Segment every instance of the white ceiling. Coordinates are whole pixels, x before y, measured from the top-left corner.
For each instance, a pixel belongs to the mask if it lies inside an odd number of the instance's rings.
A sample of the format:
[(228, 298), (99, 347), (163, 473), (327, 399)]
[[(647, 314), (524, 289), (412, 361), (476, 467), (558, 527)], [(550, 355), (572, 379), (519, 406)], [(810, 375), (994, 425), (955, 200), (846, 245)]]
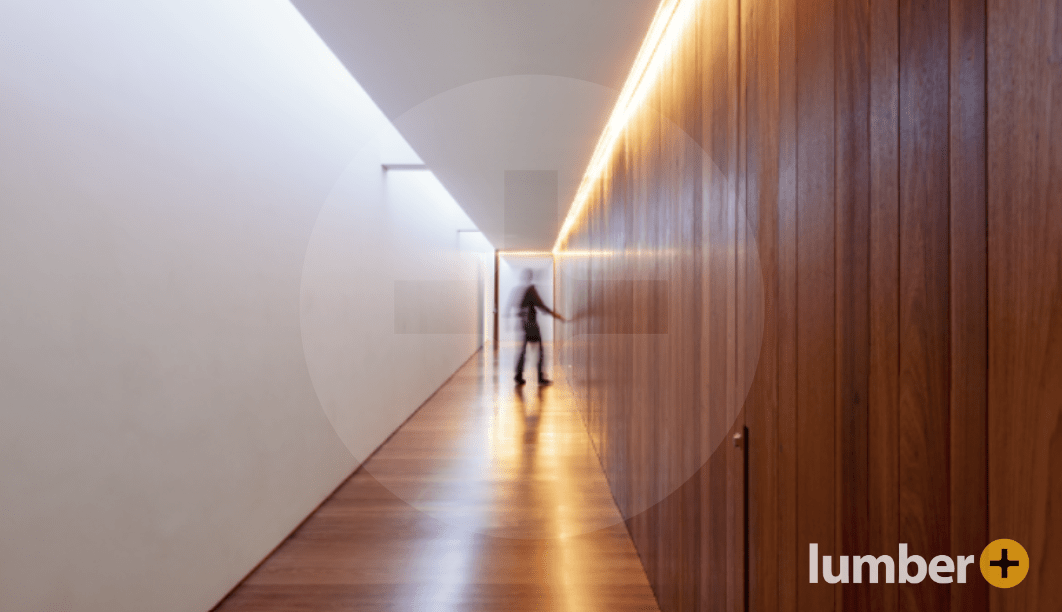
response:
[(597, 141), (655, 11), (658, 0), (293, 0), (294, 4), (396, 126), (493, 244), (499, 248), (549, 250)]

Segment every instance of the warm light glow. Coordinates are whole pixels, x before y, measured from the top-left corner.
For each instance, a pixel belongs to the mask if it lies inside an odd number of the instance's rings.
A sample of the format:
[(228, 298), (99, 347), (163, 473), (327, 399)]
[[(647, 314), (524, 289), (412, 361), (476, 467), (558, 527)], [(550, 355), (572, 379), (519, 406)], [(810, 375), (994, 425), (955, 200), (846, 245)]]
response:
[(557, 257), (608, 257), (614, 254), (612, 251), (600, 250), (568, 250), (555, 253)]
[(623, 257), (635, 257), (660, 258), (674, 256), (682, 253), (682, 251), (674, 249), (662, 249), (644, 250), (639, 249), (633, 250), (620, 251), (602, 250), (577, 250), (579, 249), (559, 251), (554, 254), (555, 257), (562, 258)]
[(499, 250), (499, 255), (505, 257), (553, 257), (554, 253), (550, 251), (513, 251)]
[(554, 253), (558, 253), (587, 205), (594, 187), (603, 174), (614, 147), (635, 113), (642, 105), (646, 96), (653, 88), (666, 60), (670, 58), (671, 51), (684, 34), (700, 0), (662, 0), (616, 104), (600, 137), (575, 197), (553, 247)]

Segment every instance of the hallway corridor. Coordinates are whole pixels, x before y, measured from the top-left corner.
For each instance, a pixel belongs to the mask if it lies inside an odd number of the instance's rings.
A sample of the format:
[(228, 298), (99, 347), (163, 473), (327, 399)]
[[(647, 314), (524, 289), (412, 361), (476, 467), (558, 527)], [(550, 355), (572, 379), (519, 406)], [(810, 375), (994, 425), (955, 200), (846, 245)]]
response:
[(288, 539), (217, 608), (218, 612), (405, 610), (547, 610), (587, 612), (658, 609), (637, 554), (616, 507), (579, 414), (553, 360), (548, 368), (559, 378), (552, 387), (514, 389), (510, 379), (515, 347), (503, 347), (499, 352), (481, 349)]

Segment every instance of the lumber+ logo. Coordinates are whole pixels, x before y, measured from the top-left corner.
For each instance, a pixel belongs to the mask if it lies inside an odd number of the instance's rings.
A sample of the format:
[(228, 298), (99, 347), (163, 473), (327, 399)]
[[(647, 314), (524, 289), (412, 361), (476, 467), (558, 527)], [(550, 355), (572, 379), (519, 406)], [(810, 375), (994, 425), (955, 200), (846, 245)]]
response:
[(1030, 566), (1029, 556), (1021, 544), (1013, 540), (1007, 539), (998, 539), (989, 544), (984, 550), (980, 558), (980, 569), (985, 578), (989, 583), (998, 588), (1010, 588), (1020, 583), (1028, 573)]
[[(928, 562), (921, 556), (908, 554), (908, 544), (901, 543), (898, 550), (898, 560), (888, 555), (840, 556), (835, 571), (833, 556), (821, 556), (822, 577), (828, 584), (862, 583), (865, 573), (868, 582), (874, 584), (883, 583), (918, 584), (928, 577), (937, 584), (967, 583), (968, 567), (974, 564), (974, 555), (954, 557), (943, 555), (935, 556)], [(982, 574), (989, 583), (998, 588), (1010, 588), (1020, 583), (1029, 572), (1029, 558), (1024, 548), (1014, 540), (1001, 539), (993, 542), (984, 549), (980, 557), (979, 568)], [(809, 546), (809, 583), (818, 583), (820, 562), (818, 544), (812, 542)]]

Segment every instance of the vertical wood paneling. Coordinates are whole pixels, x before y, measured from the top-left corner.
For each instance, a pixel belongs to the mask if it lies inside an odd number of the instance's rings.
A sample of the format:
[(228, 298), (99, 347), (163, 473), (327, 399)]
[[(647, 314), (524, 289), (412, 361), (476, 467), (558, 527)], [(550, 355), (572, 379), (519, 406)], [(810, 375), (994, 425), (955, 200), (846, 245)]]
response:
[[(869, 547), (869, 461), (868, 454), (869, 432), (868, 395), (869, 347), (869, 232), (870, 210), (870, 154), (869, 123), (870, 100), (869, 51), (869, 0), (849, 0), (837, 3), (836, 28), (836, 93), (835, 170), (836, 198), (836, 272), (837, 362), (836, 400), (839, 547), (836, 554), (856, 555), (865, 554)], [(869, 609), (870, 594), (866, 582), (844, 586), (838, 593), (844, 597), (838, 609), (864, 611)]]
[[(687, 373), (682, 392), (675, 400), (687, 413), (683, 429), (683, 467), (699, 465), (711, 450), (701, 436), (701, 424), (704, 417), (701, 407), (702, 370), (700, 360), (703, 332), (702, 265), (705, 249), (705, 236), (700, 212), (703, 207), (702, 177), (703, 161), (703, 131), (701, 110), (704, 104), (704, 95), (701, 83), (703, 54), (700, 36), (695, 34), (686, 39), (682, 50), (681, 69), (673, 83), (680, 97), (681, 128), (690, 137), (684, 140), (681, 175), (691, 180), (680, 181), (683, 195), (680, 203), (683, 207), (675, 222), (689, 231), (675, 247), (681, 252), (680, 263), (681, 267), (673, 281), (684, 291), (683, 303), (689, 314), (685, 319), (676, 311), (674, 318), (683, 322), (690, 332), (680, 360)], [(684, 526), (683, 553), (680, 559), (681, 579), (678, 591), (684, 595), (683, 608), (694, 609), (701, 597), (700, 567), (702, 563), (700, 508), (701, 480), (694, 475), (682, 485), (678, 521)], [(703, 12), (699, 9), (694, 18), (694, 23), (701, 23)]]
[[(728, 337), (727, 342), (728, 373), (727, 378), (727, 422), (734, 424), (728, 434), (728, 439), (744, 427), (743, 397), (745, 393), (745, 361), (747, 332), (745, 314), (747, 303), (743, 246), (746, 239), (746, 196), (745, 173), (746, 163), (745, 80), (741, 43), (742, 0), (730, 0), (728, 27), (728, 155), (727, 232)], [(744, 612), (744, 602), (744, 465), (733, 444), (724, 444), (728, 456), (727, 465), (727, 608), (728, 612)]]
[(1062, 309), (1062, 99), (1062, 3), (1055, 1), (1018, 3), (990, 0), (988, 7), (987, 79), (988, 143), (988, 321), (989, 539), (1012, 538), (1024, 545), (1031, 559), (1031, 572), (1020, 586), (1009, 590), (989, 589), (992, 612), (1058, 609), (1062, 591), (1062, 455)]
[(779, 142), (777, 128), (779, 120), (779, 17), (777, 0), (744, 3), (742, 38), (747, 75), (747, 230), (750, 234), (746, 255), (750, 291), (748, 313), (750, 330), (762, 329), (762, 338), (753, 354), (759, 358), (753, 365), (754, 375), (746, 404), (746, 418), (750, 432), (757, 432), (749, 440), (749, 553), (750, 610), (777, 610), (779, 561), (778, 544), (778, 421), (777, 350), (778, 267), (778, 228)]
[[(899, 411), (899, 137), (899, 12), (897, 0), (874, 0), (870, 6), (870, 253), (870, 320), (868, 390), (868, 422), (870, 433), (868, 443), (868, 492), (869, 545), (872, 555), (892, 554), (899, 541), (898, 415)], [(898, 610), (897, 589), (877, 589), (870, 601), (872, 612), (894, 612)]]
[(822, 554), (840, 555), (835, 535), (836, 492), (835, 435), (835, 302), (834, 83), (834, 7), (831, 1), (800, 2), (797, 7), (796, 61), (797, 65), (797, 279), (797, 445), (797, 498), (801, 509), (797, 518), (797, 539), (800, 562), (797, 583), (797, 609), (827, 612), (835, 609), (835, 590), (823, 581), (813, 585), (808, 582), (807, 550), (810, 543), (817, 543)]
[[(948, 361), (950, 352), (949, 279), (948, 46), (948, 4), (901, 0), (900, 5), (900, 263), (900, 403), (899, 424), (900, 540), (927, 557), (949, 552), (949, 394)], [(899, 610), (942, 610), (950, 608), (948, 588), (928, 580), (916, 585), (900, 585)]]
[[(664, 610), (742, 610), (747, 552), (751, 611), (1035, 610), (1060, 600), (1058, 581), (1046, 578), (1062, 564), (1062, 425), (1062, 255), (1061, 161), (1062, 114), (1053, 110), (1062, 97), (1062, 10), (1056, 0), (1013, 8), (998, 0), (858, 0), (700, 0), (695, 26), (671, 49), (647, 107), (636, 113), (608, 172), (566, 248), (601, 250), (600, 257), (560, 259), (558, 302), (588, 317), (563, 329), (562, 359), (586, 388), (583, 408), (613, 490)], [(966, 585), (836, 585), (808, 583), (807, 545), (817, 542), (822, 555), (896, 554), (900, 542), (921, 556), (978, 554), (989, 538), (1014, 537), (1027, 545), (1035, 566), (1026, 586), (1006, 592), (987, 588), (975, 574)], [(623, 282), (651, 278), (667, 281), (667, 300), (643, 286)], [(666, 335), (630, 334), (662, 316), (669, 322)], [(748, 427), (748, 458), (727, 436)]]
[(703, 142), (706, 154), (703, 191), (703, 220), (708, 248), (702, 279), (704, 302), (707, 308), (704, 317), (704, 342), (702, 370), (706, 375), (701, 386), (709, 421), (703, 438), (712, 451), (710, 470), (702, 470), (702, 557), (708, 560), (702, 568), (700, 609), (727, 611), (729, 549), (726, 531), (729, 502), (726, 484), (728, 451), (724, 437), (729, 428), (729, 421), (732, 352), (728, 350), (731, 326), (729, 318), (732, 295), (729, 278), (732, 237), (728, 237), (728, 214), (730, 210), (730, 191), (732, 155), (730, 150), (733, 103), (729, 79), (732, 49), (730, 42), (731, 22), (737, 20), (732, 10), (732, 0), (709, 0), (701, 17), (703, 38), (702, 75), (707, 101), (702, 111)]
[[(950, 543), (952, 556), (974, 554), (988, 542), (987, 469), (987, 246), (986, 196), (985, 19), (985, 0), (952, 0), (950, 4), (949, 112), (950, 128), (950, 309), (951, 323), (950, 412)], [(965, 585), (955, 584), (951, 589), (951, 612), (986, 612), (988, 584), (975, 580)]]
[(711, 612), (727, 612), (727, 575), (725, 569), (728, 563), (726, 536), (727, 489), (726, 484), (727, 461), (728, 455), (725, 451), (713, 454), (709, 462), (707, 491), (710, 502), (704, 508), (708, 526), (706, 541), (708, 545), (707, 579), (702, 595), (700, 607)]
[(797, 486), (798, 445), (797, 438), (797, 266), (798, 227), (797, 222), (797, 138), (798, 116), (797, 96), (796, 23), (797, 0), (779, 0), (779, 96), (778, 279), (778, 406), (778, 507), (776, 515), (778, 524), (778, 612), (797, 612), (797, 589), (800, 582), (801, 553), (797, 536), (798, 517), (803, 513), (798, 503)]

